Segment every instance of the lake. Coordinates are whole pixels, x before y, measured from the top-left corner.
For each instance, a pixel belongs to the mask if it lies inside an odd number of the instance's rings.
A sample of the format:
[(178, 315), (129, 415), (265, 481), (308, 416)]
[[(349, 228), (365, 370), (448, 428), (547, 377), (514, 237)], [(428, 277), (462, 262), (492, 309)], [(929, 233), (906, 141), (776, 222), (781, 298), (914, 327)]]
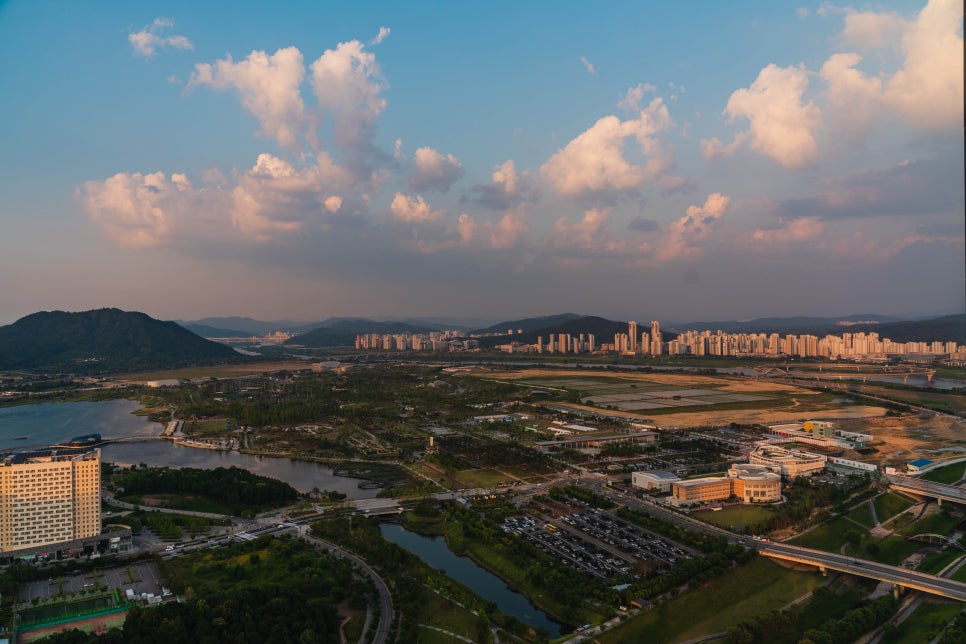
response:
[[(151, 437), (161, 434), (162, 425), (133, 414), (140, 406), (137, 402), (122, 399), (98, 402), (58, 402), (0, 408), (0, 451), (10, 449), (21, 451), (32, 448), (40, 448), (86, 434), (98, 433), (105, 439), (135, 436)], [(314, 487), (324, 490), (341, 492), (353, 499), (374, 498), (379, 489), (359, 489), (357, 479), (334, 476), (331, 468), (320, 464), (283, 458), (264, 457), (187, 447), (165, 440), (148, 440), (143, 442), (107, 444), (101, 447), (103, 460), (124, 466), (143, 463), (152, 466), (187, 467), (202, 469), (237, 466), (257, 474), (283, 480), (301, 492), (308, 492)]]
[(523, 595), (509, 588), (503, 581), (468, 558), (455, 555), (448, 547), (442, 537), (430, 538), (408, 531), (397, 524), (389, 523), (381, 523), (380, 528), (385, 538), (413, 553), (430, 566), (438, 570), (443, 570), (447, 576), (465, 585), (482, 598), (494, 602), (503, 613), (513, 616), (535, 629), (544, 628), (552, 638), (561, 635), (561, 627), (536, 607)]

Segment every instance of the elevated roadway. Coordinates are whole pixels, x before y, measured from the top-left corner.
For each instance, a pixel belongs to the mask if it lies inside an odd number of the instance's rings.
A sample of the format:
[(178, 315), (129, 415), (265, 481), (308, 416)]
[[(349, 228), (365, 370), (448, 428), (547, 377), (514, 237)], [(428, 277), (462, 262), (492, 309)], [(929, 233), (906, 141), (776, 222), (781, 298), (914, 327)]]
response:
[(940, 502), (945, 501), (961, 504), (966, 504), (966, 489), (958, 487), (905, 476), (887, 476), (891, 488), (896, 490), (919, 496), (934, 498)]
[(774, 542), (755, 542), (755, 546), (761, 555), (777, 559), (815, 566), (823, 571), (832, 570), (865, 577), (891, 583), (899, 587), (913, 589), (966, 603), (966, 583), (956, 581), (909, 569), (833, 553)]

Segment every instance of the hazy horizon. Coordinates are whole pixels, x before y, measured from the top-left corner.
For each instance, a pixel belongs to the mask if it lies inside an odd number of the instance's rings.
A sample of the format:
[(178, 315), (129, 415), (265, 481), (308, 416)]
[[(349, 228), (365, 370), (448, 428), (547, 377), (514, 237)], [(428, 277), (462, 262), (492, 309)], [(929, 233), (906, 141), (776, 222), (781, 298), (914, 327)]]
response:
[(4, 275), (0, 325), (38, 311), (115, 307), (169, 320), (241, 315), (263, 320), (319, 320), (330, 317), (518, 319), (571, 311), (617, 319), (640, 317), (678, 322), (867, 313), (916, 318), (966, 310), (962, 3), (954, 0), (896, 0), (880, 3), (710, 3), (698, 10), (674, 3), (554, 4), (233, 4), (230, 11), (204, 3), (64, 4), (0, 3), (0, 119), (8, 124), (0, 151), (0, 271)]

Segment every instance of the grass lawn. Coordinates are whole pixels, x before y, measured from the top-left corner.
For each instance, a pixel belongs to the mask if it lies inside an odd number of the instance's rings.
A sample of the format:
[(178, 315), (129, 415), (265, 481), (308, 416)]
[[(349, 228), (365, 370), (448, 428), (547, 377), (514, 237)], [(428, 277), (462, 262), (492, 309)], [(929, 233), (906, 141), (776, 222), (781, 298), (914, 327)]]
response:
[(887, 493), (877, 497), (874, 501), (877, 516), (879, 521), (883, 523), (907, 509), (911, 506), (911, 503), (903, 497), (891, 493)]
[[(437, 595), (428, 589), (425, 589), (424, 594), (423, 610), (420, 616), (420, 623), (434, 626), (475, 640), (477, 629), (477, 617), (469, 611), (461, 607), (444, 597)], [(433, 631), (421, 629), (420, 633), (428, 633)]]
[(847, 513), (846, 516), (856, 522), (861, 524), (867, 528), (872, 528), (874, 525), (871, 512), (867, 502), (863, 502), (862, 504), (856, 507)]
[(966, 462), (960, 462), (934, 469), (918, 477), (926, 480), (946, 484), (953, 484), (960, 480), (966, 470)]
[(739, 568), (732, 570), (702, 587), (686, 593), (631, 620), (624, 625), (597, 638), (602, 644), (649, 642), (676, 642), (724, 631), (729, 627), (754, 618), (764, 612), (780, 608), (800, 596), (811, 591), (823, 582), (823, 578), (817, 573), (805, 573), (784, 569), (762, 556)]
[(363, 628), (365, 621), (365, 613), (363, 612), (352, 616), (343, 628), (347, 640), (351, 642), (356, 642), (361, 637)]
[(893, 641), (899, 644), (918, 644), (924, 642), (928, 642), (944, 628), (948, 623), (952, 621), (963, 608), (962, 604), (956, 603), (922, 603), (898, 628), (899, 639)]
[[(213, 419), (201, 421), (190, 421), (185, 429), (185, 433), (191, 435), (203, 435), (207, 436), (214, 435), (222, 435), (227, 433), (227, 420), (223, 418), (221, 419)], [(231, 425), (234, 427), (234, 423)]]
[(773, 516), (773, 512), (765, 507), (749, 505), (724, 508), (719, 511), (705, 511), (692, 513), (691, 516), (705, 522), (727, 529), (738, 529), (761, 522)]
[(917, 570), (933, 574), (937, 574), (955, 560), (965, 553), (954, 546), (945, 550), (927, 557), (919, 566)]
[(471, 487), (489, 488), (496, 487), (499, 483), (512, 480), (511, 478), (503, 474), (490, 469), (479, 469), (475, 470), (466, 470), (452, 473), (466, 486)]
[(859, 531), (863, 530), (860, 526), (842, 517), (839, 517), (819, 526), (808, 532), (792, 539), (788, 543), (794, 545), (838, 553), (841, 547), (846, 541), (845, 534), (851, 530)]
[(949, 535), (960, 522), (958, 518), (944, 512), (937, 512), (923, 517), (918, 521), (913, 524), (903, 528), (900, 533), (907, 536), (913, 536), (919, 534), (930, 534)]
[(863, 557), (876, 561), (893, 565), (897, 565), (907, 557), (915, 552), (924, 545), (914, 541), (909, 541), (900, 536), (892, 535), (881, 542), (877, 544), (878, 548), (878, 552), (874, 553), (870, 553), (867, 546), (863, 553)]
[(864, 589), (850, 585), (816, 597), (806, 605), (801, 614), (797, 624), (799, 631), (803, 632), (807, 629), (817, 627), (829, 619), (835, 619), (840, 617), (848, 610), (854, 607), (868, 594)]

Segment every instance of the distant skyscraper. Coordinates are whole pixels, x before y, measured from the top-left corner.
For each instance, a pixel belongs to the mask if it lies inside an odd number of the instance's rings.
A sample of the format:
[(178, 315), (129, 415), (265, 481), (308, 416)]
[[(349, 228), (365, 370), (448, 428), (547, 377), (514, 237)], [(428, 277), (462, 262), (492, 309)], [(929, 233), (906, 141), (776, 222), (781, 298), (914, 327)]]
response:
[(651, 348), (650, 353), (653, 355), (662, 355), (663, 351), (662, 344), (662, 337), (658, 321), (651, 321), (651, 343), (650, 341)]
[(637, 353), (638, 345), (638, 336), (637, 325), (636, 321), (629, 321), (628, 324), (629, 346), (629, 350), (632, 352)]

